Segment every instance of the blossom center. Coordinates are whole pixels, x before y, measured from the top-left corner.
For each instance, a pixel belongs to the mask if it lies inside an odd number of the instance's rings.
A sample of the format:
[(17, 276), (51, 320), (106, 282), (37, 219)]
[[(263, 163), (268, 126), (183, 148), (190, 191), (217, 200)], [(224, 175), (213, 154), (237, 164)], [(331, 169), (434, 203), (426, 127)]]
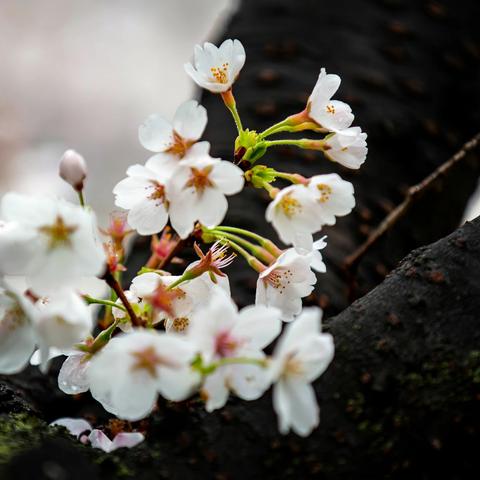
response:
[(273, 270), (266, 276), (265, 281), (274, 288), (278, 290), (281, 295), (291, 282), (293, 275), (291, 269), (282, 269), (278, 268)]
[(211, 67), (210, 69), (213, 79), (216, 83), (225, 84), (228, 82), (228, 72), (229, 64), (230, 63), (226, 62), (219, 67)]
[(132, 356), (135, 358), (135, 362), (133, 366), (132, 365), (132, 370), (145, 370), (148, 374), (154, 378), (158, 377), (156, 367), (161, 364), (169, 364), (162, 357), (158, 355), (154, 347), (150, 346), (143, 350), (132, 352)]
[(169, 290), (160, 282), (157, 287), (154, 291), (152, 295), (148, 299), (148, 300), (152, 307), (156, 310), (162, 311), (166, 313), (171, 317), (175, 317), (174, 310), (174, 302), (180, 298), (186, 295), (180, 288)]
[(59, 214), (56, 218), (55, 223), (51, 225), (46, 225), (39, 227), (39, 232), (47, 236), (48, 240), (48, 245), (49, 249), (54, 249), (58, 247), (65, 246), (71, 246), (71, 235), (77, 230), (77, 226), (70, 226), (65, 223), (62, 217)]
[(303, 375), (304, 371), (303, 365), (301, 361), (296, 358), (294, 352), (288, 355), (286, 360), (283, 373), (287, 376), (299, 376)]
[(173, 320), (172, 327), (176, 332), (182, 332), (186, 331), (189, 326), (190, 320), (186, 317), (178, 317)]
[(231, 335), (229, 331), (225, 331), (218, 334), (215, 339), (215, 351), (217, 355), (223, 358), (225, 357), (232, 356), (238, 347), (240, 343), (235, 339)]
[(326, 112), (333, 115), (334, 113), (335, 115), (335, 108), (333, 104), (328, 104), (326, 107)]
[(148, 199), (152, 200), (157, 202), (157, 205), (164, 203), (165, 199), (165, 187), (159, 183), (155, 181), (152, 181), (152, 186), (146, 188), (154, 188), (148, 196)]
[(191, 172), (190, 177), (184, 187), (194, 187), (198, 194), (202, 194), (206, 188), (213, 187), (214, 185), (209, 176), (214, 166), (208, 166), (202, 169), (193, 167), (190, 168)]
[(321, 203), (325, 203), (329, 200), (332, 193), (332, 189), (329, 185), (323, 184), (318, 184), (317, 187), (318, 192), (319, 190), (320, 196), (317, 200)]
[(279, 202), (279, 206), (287, 218), (291, 218), (302, 210), (302, 207), (299, 201), (291, 196), (290, 192), (289, 194), (283, 196)]
[(186, 140), (180, 135), (175, 131), (173, 131), (173, 142), (167, 150), (167, 152), (174, 154), (180, 157), (180, 158), (184, 157), (187, 151), (195, 142)]

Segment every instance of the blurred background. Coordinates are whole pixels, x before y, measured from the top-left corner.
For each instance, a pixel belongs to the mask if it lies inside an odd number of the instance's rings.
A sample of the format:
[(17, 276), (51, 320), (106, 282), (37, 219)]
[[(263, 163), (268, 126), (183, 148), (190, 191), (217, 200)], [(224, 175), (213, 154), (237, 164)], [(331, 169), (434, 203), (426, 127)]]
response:
[(194, 84), (184, 72), (183, 64), (191, 59), (194, 45), (215, 37), (235, 10), (236, 0), (136, 0), (41, 0), (1, 0), (0, 5), (0, 57), (2, 61), (0, 80), (0, 195), (11, 189), (27, 193), (53, 193), (73, 198), (72, 192), (56, 175), (58, 161), (66, 148), (73, 148), (85, 155), (90, 173), (86, 191), (88, 201), (93, 204), (103, 223), (113, 208), (112, 187), (122, 178), (128, 165), (145, 161), (149, 155), (137, 142), (137, 128), (147, 115), (157, 112), (170, 119), (178, 104), (195, 95)]

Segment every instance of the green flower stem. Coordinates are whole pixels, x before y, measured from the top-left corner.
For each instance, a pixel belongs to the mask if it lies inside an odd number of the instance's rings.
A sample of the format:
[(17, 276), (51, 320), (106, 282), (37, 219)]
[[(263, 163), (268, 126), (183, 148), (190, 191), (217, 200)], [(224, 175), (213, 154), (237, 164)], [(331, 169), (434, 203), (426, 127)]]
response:
[(291, 127), (291, 125), (288, 119), (285, 119), (273, 125), (265, 130), (259, 134), (259, 138), (262, 139), (275, 133), (282, 131), (288, 131)]
[(264, 359), (259, 359), (244, 357), (234, 357), (230, 358), (226, 357), (228, 358), (223, 358), (203, 368), (211, 373), (213, 373), (217, 368), (222, 366), (240, 364), (255, 365), (263, 368), (267, 368), (267, 361)]
[(281, 189), (272, 186), (269, 182), (265, 181), (264, 181), (262, 182), (261, 183), (262, 187), (267, 191), (271, 199), (274, 199), (280, 190)]
[(81, 205), (84, 209), (86, 205), (84, 196), (83, 191), (84, 190), (79, 190), (77, 191), (80, 205)]
[(265, 145), (268, 147), (277, 146), (286, 146), (284, 145), (291, 146), (296, 146), (302, 149), (301, 144), (302, 140), (286, 139), (280, 139), (282, 140), (277, 140), (265, 141)]
[(231, 89), (226, 92), (221, 93), (222, 98), (226, 106), (231, 113), (236, 125), (238, 133), (241, 134), (243, 130), (242, 122), (236, 107), (236, 102)]
[(259, 260), (234, 241), (223, 236), (218, 240), (227, 245), (241, 255), (246, 260), (250, 267), (254, 269), (256, 272), (260, 273), (266, 269), (267, 267)]
[(280, 172), (276, 171), (275, 174), (276, 177), (284, 179), (289, 181), (294, 184), (304, 184), (304, 185), (308, 183), (308, 180), (304, 177), (298, 174), (293, 174), (284, 172)]
[(234, 234), (222, 231), (216, 231), (216, 229), (212, 229), (211, 233), (219, 235), (219, 238), (226, 238), (235, 242), (248, 250), (257, 258), (261, 261), (270, 264), (274, 262), (276, 258), (270, 253), (265, 249), (254, 244)]
[(264, 141), (265, 146), (268, 148), (274, 146), (284, 146), (286, 145), (291, 146), (295, 146), (299, 148), (311, 150), (325, 150), (325, 141), (305, 138), (296, 140), (292, 139), (284, 139), (268, 141)]
[(119, 324), (121, 320), (115, 320), (108, 328), (99, 333), (91, 345), (88, 349), (89, 353), (94, 353), (98, 351), (106, 345), (110, 340), (113, 333)]
[(189, 271), (185, 271), (177, 280), (169, 285), (166, 290), (171, 290), (183, 283), (191, 280), (199, 276)]
[(282, 250), (277, 247), (272, 241), (253, 232), (243, 229), (235, 227), (223, 226), (219, 226), (214, 229), (218, 231), (230, 232), (238, 235), (242, 235), (251, 238), (255, 240), (264, 248), (270, 253), (276, 257), (282, 254)]
[(110, 300), (98, 299), (92, 297), (88, 295), (84, 295), (83, 297), (87, 304), (98, 304), (116, 308), (124, 311), (125, 312), (127, 311), (125, 307)]
[(163, 270), (151, 268), (144, 266), (137, 272), (137, 275), (140, 275), (146, 273), (155, 273), (161, 276), (164, 276), (168, 273), (164, 270)]

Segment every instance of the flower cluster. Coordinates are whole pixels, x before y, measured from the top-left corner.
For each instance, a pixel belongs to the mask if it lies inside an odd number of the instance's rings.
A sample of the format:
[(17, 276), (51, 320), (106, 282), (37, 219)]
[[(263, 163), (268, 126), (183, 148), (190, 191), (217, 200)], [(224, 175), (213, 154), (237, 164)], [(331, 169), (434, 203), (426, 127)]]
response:
[[(335, 353), (332, 336), (321, 331), (322, 309), (303, 307), (303, 299), (314, 291), (318, 273), (327, 271), (321, 252), (326, 246), (326, 237), (313, 238), (325, 225), (334, 225), (337, 217), (347, 215), (355, 205), (353, 186), (336, 174), (318, 175), (308, 178), (257, 163), (273, 146), (284, 145), (323, 151), (327, 159), (357, 169), (367, 157), (366, 134), (352, 125), (354, 117), (348, 104), (333, 99), (341, 79), (322, 70), (304, 111), (291, 116), (260, 133), (244, 128), (231, 90), (246, 60), (245, 50), (239, 40), (226, 40), (219, 48), (209, 43), (196, 47), (194, 62), (184, 68), (198, 85), (219, 95), (232, 115), (238, 130), (233, 161), (211, 158), (209, 142), (200, 140), (207, 124), (207, 111), (195, 101), (186, 101), (176, 111), (172, 123), (154, 113), (139, 128), (139, 142), (153, 154), (144, 165), (134, 164), (113, 190), (116, 205), (126, 212), (114, 215), (109, 228), (99, 230), (91, 207), (85, 203), (83, 188), (88, 175), (84, 158), (70, 149), (61, 160), (59, 174), (78, 194), (80, 206), (55, 198), (5, 194), (0, 206), (0, 374), (18, 373), (29, 363), (39, 363), (45, 372), (51, 356), (66, 355), (58, 377), (59, 388), (69, 395), (89, 392), (109, 412), (124, 420), (137, 421), (154, 411), (159, 397), (178, 402), (198, 393), (209, 413), (224, 406), (231, 395), (253, 401), (273, 387), (273, 409), (277, 412), (280, 431), (307, 435), (319, 424), (319, 409), (312, 384), (328, 367)], [(267, 191), (272, 199), (265, 213), (286, 248), (252, 231), (221, 224), (228, 209), (227, 196), (239, 193), (246, 183)], [(82, 420), (60, 419), (55, 424), (66, 426), (80, 440), (107, 451), (141, 442), (144, 435), (121, 433), (112, 440)], [(231, 298), (230, 283), (225, 269), (239, 257), (257, 276), (255, 303), (239, 310)], [(122, 286), (125, 239), (134, 230), (140, 235), (151, 235), (151, 257), (124, 290)], [(95, 298), (82, 291), (79, 282), (84, 277), (103, 278), (110, 289), (108, 298)], [(187, 265), (178, 276), (167, 271), (170, 263), (182, 264), (182, 249), (193, 247), (200, 259)], [(270, 135), (308, 130), (325, 136), (319, 139), (269, 139)], [(96, 327), (90, 306), (97, 304), (105, 307)], [(281, 189), (272, 185), (277, 179), (290, 184)], [(108, 237), (102, 246), (101, 235)]]

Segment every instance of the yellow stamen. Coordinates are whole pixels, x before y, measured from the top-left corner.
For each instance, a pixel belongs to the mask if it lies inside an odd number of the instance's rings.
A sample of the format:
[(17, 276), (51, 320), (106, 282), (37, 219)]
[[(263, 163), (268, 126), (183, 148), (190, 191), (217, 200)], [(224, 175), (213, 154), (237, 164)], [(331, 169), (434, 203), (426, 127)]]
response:
[(52, 249), (63, 246), (71, 246), (71, 235), (77, 230), (78, 226), (70, 226), (66, 225), (62, 217), (57, 215), (54, 225), (46, 225), (38, 228), (40, 232), (48, 237), (49, 249)]
[(302, 207), (299, 201), (291, 196), (291, 193), (287, 193), (289, 194), (283, 196), (278, 205), (282, 209), (284, 214), (289, 218), (290, 218), (302, 211)]
[(228, 81), (228, 72), (229, 64), (230, 63), (226, 62), (219, 67), (211, 67), (211, 69), (210, 69), (213, 79), (216, 83), (226, 84)]
[(320, 203), (324, 203), (328, 201), (332, 193), (332, 189), (329, 185), (323, 184), (319, 184), (318, 183), (317, 188), (321, 196), (317, 199)]
[(215, 186), (211, 180), (210, 180), (209, 176), (214, 166), (207, 166), (206, 168), (200, 169), (193, 167), (190, 168), (191, 172), (191, 176), (185, 185), (185, 188), (194, 187), (197, 193), (203, 193), (206, 188)]

